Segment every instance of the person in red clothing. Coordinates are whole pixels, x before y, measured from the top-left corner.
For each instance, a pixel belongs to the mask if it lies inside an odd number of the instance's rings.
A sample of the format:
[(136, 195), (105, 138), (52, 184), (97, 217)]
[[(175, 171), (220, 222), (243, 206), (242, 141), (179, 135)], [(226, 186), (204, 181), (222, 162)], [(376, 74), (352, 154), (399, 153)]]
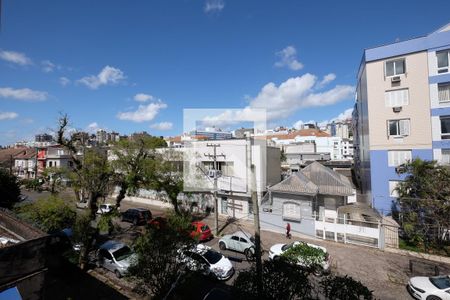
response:
[(286, 228), (286, 237), (290, 239), (291, 238), (290, 229), (291, 231), (290, 223), (287, 223)]

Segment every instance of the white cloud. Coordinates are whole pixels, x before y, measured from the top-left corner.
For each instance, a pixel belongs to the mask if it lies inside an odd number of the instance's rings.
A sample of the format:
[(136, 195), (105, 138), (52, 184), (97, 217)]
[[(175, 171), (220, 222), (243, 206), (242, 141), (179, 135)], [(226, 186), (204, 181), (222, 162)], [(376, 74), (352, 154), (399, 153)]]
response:
[(66, 86), (71, 83), (71, 80), (66, 77), (61, 77), (59, 78), (59, 82), (62, 86)]
[(296, 111), (304, 108), (331, 105), (347, 99), (351, 99), (354, 92), (354, 87), (347, 85), (338, 85), (333, 88), (323, 92), (318, 93), (314, 92), (317, 85), (317, 77), (309, 73), (307, 73), (301, 76), (290, 78), (278, 86), (271, 82), (265, 85), (258, 94), (250, 103), (250, 108), (267, 108), (267, 115), (269, 120), (282, 119), (291, 115)]
[(86, 127), (85, 131), (89, 133), (96, 133), (97, 131), (98, 130), (102, 129), (98, 124), (97, 122), (93, 122), (91, 123)]
[(41, 62), (42, 67), (42, 71), (46, 73), (49, 73), (54, 71), (55, 69), (60, 70), (62, 67), (59, 65), (57, 65), (48, 60), (45, 60)]
[(219, 12), (223, 10), (225, 6), (225, 2), (222, 0), (206, 0), (204, 7), (204, 12), (207, 13), (214, 13)]
[(13, 63), (23, 66), (33, 64), (32, 60), (22, 53), (13, 51), (0, 50), (0, 59)]
[(275, 64), (276, 67), (287, 67), (292, 70), (299, 70), (303, 68), (303, 64), (298, 61), (297, 58), (297, 52), (294, 46), (288, 46), (282, 50), (278, 52), (276, 52), (276, 56), (280, 59)]
[(330, 73), (326, 75), (325, 75), (320, 83), (318, 84), (319, 88), (326, 86), (327, 84), (335, 80), (336, 79), (336, 75), (334, 73)]
[(149, 126), (154, 129), (163, 131), (167, 130), (171, 130), (173, 127), (173, 123), (169, 122), (159, 122), (161, 123), (156, 123)]
[(43, 91), (39, 91), (33, 90), (27, 88), (19, 89), (15, 89), (8, 87), (4, 87), (6, 88), (0, 88), (0, 98), (13, 98), (18, 100), (31, 101), (43, 101), (47, 99), (48, 97), (48, 93)]
[(18, 114), (14, 112), (1, 112), (0, 110), (0, 121), (5, 120), (10, 120), (14, 119), (18, 117)]
[(119, 112), (117, 116), (120, 120), (127, 120), (135, 122), (140, 122), (149, 121), (153, 120), (160, 110), (166, 108), (167, 106), (166, 104), (161, 101), (156, 102), (146, 105), (139, 105), (138, 109), (135, 111), (123, 112)]
[(297, 129), (300, 129), (303, 124), (317, 124), (318, 127), (321, 128), (325, 127), (328, 124), (335, 122), (345, 121), (352, 118), (352, 116), (353, 108), (349, 108), (344, 111), (337, 116), (328, 120), (323, 120), (319, 122), (312, 120), (305, 122), (301, 120), (299, 120), (293, 124), (292, 128), (293, 127)]
[(119, 83), (126, 78), (124, 74), (120, 69), (112, 67), (108, 65), (103, 68), (98, 75), (92, 75), (84, 77), (78, 80), (78, 82), (85, 85), (91, 89), (96, 89), (103, 85), (111, 85)]
[(139, 93), (134, 96), (134, 100), (140, 102), (145, 102), (149, 101), (154, 100), (154, 97), (150, 95), (142, 93)]

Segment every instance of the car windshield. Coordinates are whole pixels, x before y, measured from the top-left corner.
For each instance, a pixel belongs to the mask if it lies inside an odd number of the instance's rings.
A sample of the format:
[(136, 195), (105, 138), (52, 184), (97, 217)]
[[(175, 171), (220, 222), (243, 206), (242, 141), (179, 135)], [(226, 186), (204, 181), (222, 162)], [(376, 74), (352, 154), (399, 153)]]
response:
[(141, 213), (144, 218), (149, 219), (150, 215), (148, 211), (142, 211)]
[(222, 257), (222, 255), (221, 254), (217, 252), (212, 250), (207, 250), (203, 255), (203, 256), (210, 264), (214, 264), (218, 262)]
[(129, 247), (127, 246), (125, 246), (115, 251), (113, 254), (116, 260), (119, 261), (123, 260), (129, 257), (133, 253)]
[(291, 243), (283, 245), (281, 249), (284, 251), (285, 251), (290, 248), (294, 245), (294, 242)]
[(433, 285), (437, 287), (439, 289), (443, 289), (450, 288), (450, 277), (448, 276), (441, 276), (437, 277), (430, 277), (429, 279)]
[(255, 243), (255, 239), (252, 235), (250, 238), (250, 241), (253, 243)]
[(209, 230), (209, 229), (208, 225), (203, 225), (201, 228), (202, 232)]

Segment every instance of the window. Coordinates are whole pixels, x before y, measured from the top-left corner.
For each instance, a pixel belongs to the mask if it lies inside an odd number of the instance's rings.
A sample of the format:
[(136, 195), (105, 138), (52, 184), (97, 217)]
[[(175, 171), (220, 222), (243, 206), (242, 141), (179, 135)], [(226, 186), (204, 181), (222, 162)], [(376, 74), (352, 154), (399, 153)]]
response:
[(447, 51), (436, 52), (437, 60), (438, 73), (446, 73), (448, 72), (449, 64), (449, 55), (450, 51), (446, 50)]
[(241, 237), (239, 240), (239, 241), (244, 243), (248, 243), (249, 242), (245, 239)]
[(441, 149), (441, 164), (450, 165), (450, 149)]
[(388, 123), (388, 136), (408, 136), (410, 133), (410, 120), (408, 119), (404, 119), (400, 120), (389, 120)]
[(283, 204), (283, 219), (296, 220), (300, 220), (300, 205), (299, 205), (295, 203), (287, 203)]
[(239, 241), (239, 237), (237, 236), (232, 236), (231, 239), (235, 241)]
[(406, 105), (410, 104), (409, 103), (409, 90), (407, 89), (401, 89), (397, 90), (385, 91), (385, 106), (388, 107), (398, 107)]
[(52, 167), (53, 162), (51, 161), (49, 161), (49, 167)]
[(401, 182), (399, 181), (389, 181), (389, 193), (391, 197), (397, 198), (399, 197), (398, 192), (396, 189), (398, 185)]
[(442, 116), (441, 118), (440, 116), (441, 126), (441, 139), (450, 139), (450, 116)]
[(412, 156), (412, 154), (410, 150), (395, 150), (391, 151), (388, 151), (388, 166), (392, 167), (396, 167), (407, 162), (411, 160)]
[(228, 202), (226, 197), (222, 197), (221, 200), (221, 213), (223, 214), (227, 214), (228, 212)]
[(386, 67), (385, 69), (386, 73), (386, 77), (395, 76), (400, 75), (405, 73), (405, 60), (403, 59), (397, 59), (399, 60), (387, 61), (386, 63)]
[(450, 82), (445, 83), (439, 84), (438, 85), (438, 98), (440, 103), (443, 102), (449, 102), (450, 100)]

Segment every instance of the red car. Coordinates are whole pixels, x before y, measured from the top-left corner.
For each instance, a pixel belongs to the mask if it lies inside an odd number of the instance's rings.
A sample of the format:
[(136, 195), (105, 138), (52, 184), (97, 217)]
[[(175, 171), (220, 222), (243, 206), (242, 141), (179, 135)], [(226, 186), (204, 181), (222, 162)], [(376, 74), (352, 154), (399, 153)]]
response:
[(167, 225), (167, 219), (163, 217), (157, 217), (149, 221), (148, 224), (153, 227), (157, 229), (165, 228)]
[(208, 225), (202, 222), (198, 221), (191, 222), (193, 227), (191, 232), (190, 235), (192, 238), (198, 239), (198, 241), (203, 241), (208, 240), (213, 238), (213, 235)]

